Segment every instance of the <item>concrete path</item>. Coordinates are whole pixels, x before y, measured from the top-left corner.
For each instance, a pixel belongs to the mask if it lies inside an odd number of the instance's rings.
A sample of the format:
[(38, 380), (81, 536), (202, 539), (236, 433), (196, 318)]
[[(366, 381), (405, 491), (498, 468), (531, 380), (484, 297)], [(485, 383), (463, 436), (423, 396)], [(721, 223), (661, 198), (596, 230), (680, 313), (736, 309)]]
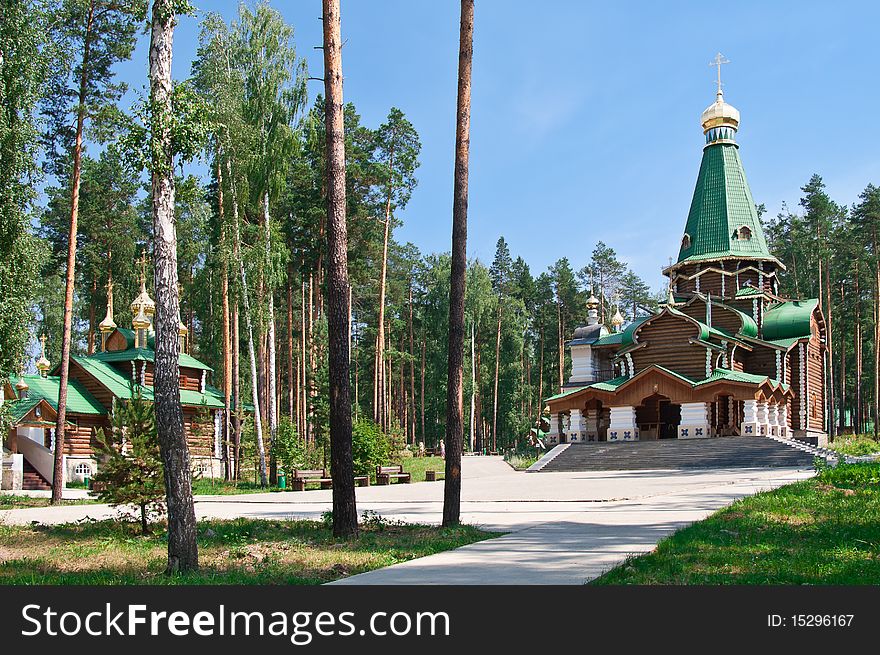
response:
[[(744, 496), (811, 476), (811, 470), (783, 469), (752, 469), (562, 473), (517, 473), (498, 457), (465, 457), (463, 462), (462, 521), (507, 535), (473, 545), (342, 580), (336, 584), (581, 584), (615, 565), (631, 554), (649, 551), (664, 536)], [(331, 491), (316, 491), (197, 497), (196, 510), (199, 519), (244, 517), (273, 519), (318, 518), (331, 507)], [(389, 518), (410, 522), (439, 523), (442, 515), (443, 482), (357, 488), (358, 512), (370, 510)], [(113, 517), (117, 512), (104, 504), (0, 511), (0, 522), (9, 524), (56, 523)]]

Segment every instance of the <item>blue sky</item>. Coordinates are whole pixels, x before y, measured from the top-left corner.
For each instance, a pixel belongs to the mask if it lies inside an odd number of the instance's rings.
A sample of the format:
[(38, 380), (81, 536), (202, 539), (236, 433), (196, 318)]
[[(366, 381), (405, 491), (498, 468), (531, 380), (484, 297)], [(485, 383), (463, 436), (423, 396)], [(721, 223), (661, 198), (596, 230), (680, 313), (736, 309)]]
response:
[[(742, 120), (738, 141), (754, 197), (774, 216), (785, 202), (796, 207), (801, 187), (814, 171), (822, 175), (834, 200), (851, 205), (868, 182), (880, 183), (880, 153), (874, 122), (880, 97), (875, 68), (880, 2), (611, 2), (476, 0), (472, 106), (468, 255), (491, 262), (497, 237), (504, 234), (514, 255), (522, 255), (537, 274), (562, 255), (578, 268), (586, 264), (595, 241), (604, 240), (656, 289), (661, 287), (660, 269), (677, 251), (701, 158), (700, 112), (714, 100), (714, 69), (707, 64), (719, 50), (732, 62), (722, 69), (726, 100), (740, 109)], [(357, 106), (365, 125), (378, 126), (392, 105), (401, 108), (419, 131), (423, 145), (419, 182), (396, 236), (428, 253), (450, 249), (459, 5), (453, 0), (342, 0), (344, 95)], [(295, 28), (297, 46), (315, 78), (322, 75), (320, 0), (276, 0), (272, 2)], [(197, 47), (198, 17), (182, 19), (175, 35), (174, 75), (186, 78)], [(146, 85), (147, 37), (142, 39), (132, 61), (119, 66), (120, 77), (136, 89)], [(192, 0), (201, 11), (219, 11), (228, 19), (236, 15), (237, 2)], [(309, 82), (310, 98), (322, 90), (321, 82)]]

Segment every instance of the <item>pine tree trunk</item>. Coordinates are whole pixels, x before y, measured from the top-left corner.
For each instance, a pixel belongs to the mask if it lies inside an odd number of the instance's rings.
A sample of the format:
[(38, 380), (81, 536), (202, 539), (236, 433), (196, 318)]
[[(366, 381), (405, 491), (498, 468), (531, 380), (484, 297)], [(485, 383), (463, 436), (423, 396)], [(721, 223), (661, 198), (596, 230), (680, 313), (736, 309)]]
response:
[(95, 328), (96, 320), (95, 297), (97, 293), (97, 277), (93, 277), (91, 295), (90, 293), (89, 310), (88, 347), (88, 355), (94, 354), (95, 350)]
[(561, 300), (557, 291), (557, 318), (558, 338), (557, 342), (558, 352), (558, 385), (557, 390), (561, 390), (563, 385), (564, 371), (564, 341), (563, 324), (561, 314)]
[(502, 310), (503, 296), (499, 294), (498, 304), (496, 340), (495, 349), (495, 364), (493, 394), (493, 411), (492, 434), (492, 450), (497, 452), (497, 423), (498, 401), (498, 386), (500, 366), (500, 351), (502, 318)]
[(288, 265), (287, 276), (287, 374), (288, 396), (288, 415), (291, 422), (295, 425), (294, 382), (294, 347), (293, 324), (293, 299), (292, 280), (293, 274), (292, 267)]
[(198, 553), (196, 541), (196, 521), (192, 494), (190, 462), (180, 401), (179, 374), (179, 328), (180, 320), (174, 204), (175, 196), (172, 144), (169, 120), (172, 112), (172, 42), (175, 19), (172, 0), (154, 0), (150, 52), (150, 86), (152, 111), (159, 113), (152, 121), (152, 205), (154, 276), (156, 302), (155, 325), (154, 404), (156, 425), (164, 468), (168, 517), (168, 573), (198, 569)]
[(446, 437), (446, 460), (443, 517), (442, 525), (446, 527), (458, 525), (460, 521), (462, 444), (463, 438), (463, 403), (462, 390), (464, 335), (464, 306), (466, 287), (466, 257), (470, 120), (471, 72), (472, 65), (474, 5), (473, 0), (462, 0), (461, 7), (456, 143), (454, 182), (452, 250), (450, 289)]
[(234, 466), (234, 478), (237, 482), (240, 478), (241, 432), (241, 416), (243, 415), (240, 388), (240, 344), (238, 303), (236, 303), (233, 310), (232, 327), (233, 332), (232, 341), (232, 355), (233, 402), (234, 406), (233, 422), (234, 434), (233, 440)]
[(323, 34), (326, 135), (328, 207), (327, 218), (327, 270), (329, 369), (331, 474), (333, 479), (333, 535), (338, 538), (352, 538), (358, 535), (358, 520), (355, 495), (352, 450), (352, 428), (349, 365), (349, 285), (347, 259), (346, 188), (341, 27), (339, 0), (323, 0)]
[(855, 431), (860, 434), (863, 430), (862, 385), (863, 362), (862, 357), (862, 334), (861, 311), (860, 268), (858, 260), (856, 260), (855, 283), (855, 293), (856, 301), (855, 310), (856, 314), (855, 319), (854, 347), (855, 359)]
[[(838, 430), (838, 434), (842, 434), (845, 426), (846, 398), (846, 341), (843, 334), (844, 330), (842, 325), (841, 329), (840, 340), (840, 394), (838, 400), (839, 413)], [(840, 282), (840, 303), (841, 311), (844, 311), (845, 303), (845, 290), (843, 281)]]
[(415, 376), (413, 318), (412, 281), (410, 277), (409, 284), (409, 310), (408, 323), (409, 345), (410, 382), (409, 401), (409, 407), (410, 421), (408, 427), (409, 436), (408, 443), (415, 443), (415, 418), (416, 414), (415, 405)]
[(833, 341), (833, 319), (832, 294), (830, 280), (830, 264), (826, 264), (825, 269), (825, 287), (827, 314), (826, 320), (827, 326), (827, 364), (828, 368), (826, 382), (826, 387), (828, 391), (828, 398), (827, 405), (829, 412), (827, 423), (830, 440), (834, 439), (836, 432), (836, 397), (834, 379), (833, 354), (834, 356)]
[(471, 389), (470, 406), (469, 429), (469, 449), (473, 452), (475, 448), (475, 426), (476, 422), (475, 411), (476, 379), (475, 346), (475, 325), (472, 319), (471, 324)]
[(424, 444), (426, 439), (425, 430), (425, 380), (426, 358), (426, 333), (423, 325), (422, 333), (421, 354), (420, 379), (420, 413), (421, 435), (421, 440)]
[(877, 246), (875, 240), (875, 247), (874, 252), (877, 259), (875, 263), (874, 298), (874, 363), (873, 378), (874, 382), (873, 413), (873, 435), (876, 440), (878, 437), (878, 429), (880, 429), (880, 257), (877, 256)]
[(537, 414), (539, 417), (543, 415), (543, 383), (544, 361), (544, 330), (542, 325), (540, 332), (540, 351), (539, 370), (538, 393), (537, 401), (538, 405)]
[(84, 125), (87, 109), (85, 104), (88, 86), (88, 72), (89, 68), (95, 7), (93, 0), (89, 5), (89, 10), (84, 39), (84, 45), (80, 79), (71, 189), (71, 204), (64, 305), (59, 387), (55, 434), (55, 447), (53, 459), (52, 504), (58, 504), (62, 499), (64, 483), (64, 461), (63, 456), (66, 437), (66, 405), (69, 376), (69, 364), (71, 347), (78, 223), (79, 198), (80, 192)]

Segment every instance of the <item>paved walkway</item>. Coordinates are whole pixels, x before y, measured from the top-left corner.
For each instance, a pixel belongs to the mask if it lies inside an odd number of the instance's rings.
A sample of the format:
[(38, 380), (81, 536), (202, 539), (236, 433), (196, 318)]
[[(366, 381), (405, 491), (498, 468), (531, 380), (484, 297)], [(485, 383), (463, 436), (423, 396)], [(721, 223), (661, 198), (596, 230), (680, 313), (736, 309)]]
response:
[[(341, 580), (336, 584), (581, 584), (615, 565), (630, 554), (650, 551), (659, 539), (741, 497), (808, 477), (813, 471), (792, 469), (751, 469), (566, 473), (517, 473), (498, 457), (465, 457), (463, 463), (462, 522), (509, 534), (480, 543)], [(332, 491), (299, 492), (197, 497), (196, 510), (198, 518), (319, 518), (331, 505)], [(358, 511), (372, 510), (386, 517), (412, 522), (439, 523), (442, 513), (443, 482), (357, 488)], [(87, 518), (101, 519), (114, 516), (116, 511), (102, 504), (1, 511), (0, 522), (13, 524), (70, 522)]]

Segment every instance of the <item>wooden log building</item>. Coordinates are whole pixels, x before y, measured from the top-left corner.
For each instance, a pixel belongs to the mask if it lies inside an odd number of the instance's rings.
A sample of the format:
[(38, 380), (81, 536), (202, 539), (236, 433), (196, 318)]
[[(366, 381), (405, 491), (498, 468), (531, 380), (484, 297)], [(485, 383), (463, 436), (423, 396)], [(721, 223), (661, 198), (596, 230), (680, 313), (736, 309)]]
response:
[(700, 116), (706, 144), (677, 260), (662, 271), (669, 279), (668, 299), (655, 314), (634, 318), (623, 330), (624, 318), (618, 314), (612, 320), (613, 331), (598, 323), (597, 300), (591, 293), (588, 302), (588, 325), (577, 328), (571, 341), (572, 376), (559, 394), (550, 398), (550, 443), (663, 439), (695, 439), (722, 436), (770, 436), (795, 438), (821, 445), (826, 442), (826, 325), (817, 299), (797, 300), (779, 297), (777, 276), (785, 266), (770, 253), (745, 175), (735, 139), (741, 115), (724, 100), (719, 81), (716, 99)]
[[(64, 441), (65, 481), (81, 482), (96, 473), (100, 464), (96, 449), (96, 431), (102, 427), (107, 433), (110, 428), (110, 412), (115, 402), (128, 400), (138, 393), (147, 400), (152, 400), (155, 346), (152, 322), (155, 306), (146, 289), (145, 270), (141, 270), (141, 292), (131, 305), (133, 320), (131, 329), (117, 327), (113, 319), (112, 283), (108, 284), (108, 304), (106, 317), (100, 324), (101, 350), (89, 356), (71, 356), (66, 410), (67, 424)], [(12, 424), (4, 438), (4, 464), (3, 489), (51, 489), (57, 407), (60, 385), (59, 364), (53, 368), (45, 356), (45, 337), (43, 337), (43, 351), (36, 364), (39, 375), (25, 375), (0, 383), (0, 404), (9, 404)], [(224, 403), (223, 392), (207, 383), (212, 368), (187, 353), (187, 329), (181, 322), (179, 367), (181, 402), (185, 428), (194, 474), (222, 477), (223, 440), (222, 435)]]

